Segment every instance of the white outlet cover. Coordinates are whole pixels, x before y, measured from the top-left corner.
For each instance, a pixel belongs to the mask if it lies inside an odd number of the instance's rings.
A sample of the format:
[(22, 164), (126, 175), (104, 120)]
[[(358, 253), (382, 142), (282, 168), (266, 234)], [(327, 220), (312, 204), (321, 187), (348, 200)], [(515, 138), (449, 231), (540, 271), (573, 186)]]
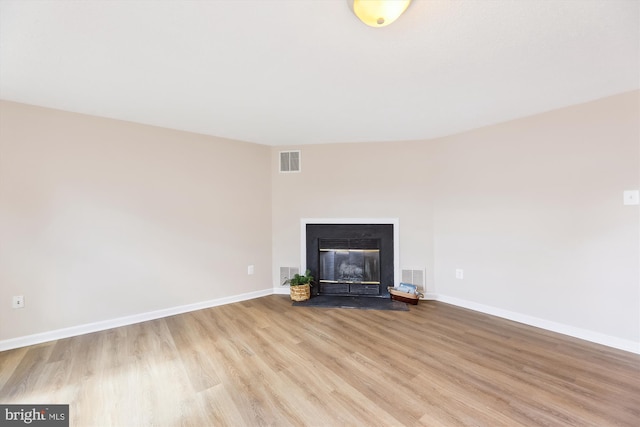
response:
[(14, 296), (13, 299), (12, 303), (12, 307), (15, 309), (20, 308), (24, 308), (24, 297), (22, 296)]
[(623, 201), (624, 205), (640, 205), (640, 190), (625, 190), (623, 193)]

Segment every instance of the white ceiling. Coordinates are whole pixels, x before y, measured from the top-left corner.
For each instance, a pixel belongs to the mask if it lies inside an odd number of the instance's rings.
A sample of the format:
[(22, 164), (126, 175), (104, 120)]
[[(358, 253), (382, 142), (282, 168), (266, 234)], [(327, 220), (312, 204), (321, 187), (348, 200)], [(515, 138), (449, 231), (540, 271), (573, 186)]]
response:
[(438, 137), (640, 88), (640, 0), (415, 0), (400, 19), (386, 28), (368, 28), (353, 15), (344, 0), (95, 1), (26, 1), (0, 0), (0, 95), (2, 99), (270, 145), (411, 140)]

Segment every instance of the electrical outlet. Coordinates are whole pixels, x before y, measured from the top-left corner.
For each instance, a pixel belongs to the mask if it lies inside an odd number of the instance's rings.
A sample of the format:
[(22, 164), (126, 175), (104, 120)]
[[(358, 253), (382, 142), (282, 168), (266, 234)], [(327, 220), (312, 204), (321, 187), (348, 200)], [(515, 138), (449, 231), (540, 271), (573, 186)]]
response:
[(24, 308), (24, 296), (13, 296), (12, 307), (15, 309)]
[(462, 280), (464, 277), (464, 270), (462, 269), (456, 269), (455, 271), (455, 275), (456, 279), (458, 279)]
[(247, 269), (247, 274), (249, 275), (253, 275), (255, 270), (254, 265), (249, 265)]

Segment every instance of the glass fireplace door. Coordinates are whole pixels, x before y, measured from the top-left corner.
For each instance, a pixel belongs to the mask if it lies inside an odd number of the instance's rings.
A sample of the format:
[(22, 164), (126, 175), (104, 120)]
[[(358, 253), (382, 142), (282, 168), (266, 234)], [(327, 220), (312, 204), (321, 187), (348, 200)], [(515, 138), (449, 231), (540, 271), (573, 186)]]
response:
[(321, 239), (319, 243), (319, 284), (321, 293), (342, 294), (378, 294), (380, 282), (380, 256), (379, 241), (375, 239)]

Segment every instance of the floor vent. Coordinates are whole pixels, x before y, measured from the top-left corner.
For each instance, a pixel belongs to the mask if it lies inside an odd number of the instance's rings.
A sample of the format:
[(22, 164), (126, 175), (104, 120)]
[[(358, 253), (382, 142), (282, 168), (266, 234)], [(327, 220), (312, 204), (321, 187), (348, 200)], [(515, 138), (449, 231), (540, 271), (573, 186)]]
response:
[(416, 285), (418, 289), (421, 293), (426, 294), (425, 269), (402, 269), (402, 277), (401, 282)]
[(300, 151), (280, 151), (280, 172), (285, 173), (300, 172), (300, 155), (301, 155)]
[(296, 274), (299, 274), (299, 268), (295, 267), (280, 267), (280, 284), (282, 284)]

